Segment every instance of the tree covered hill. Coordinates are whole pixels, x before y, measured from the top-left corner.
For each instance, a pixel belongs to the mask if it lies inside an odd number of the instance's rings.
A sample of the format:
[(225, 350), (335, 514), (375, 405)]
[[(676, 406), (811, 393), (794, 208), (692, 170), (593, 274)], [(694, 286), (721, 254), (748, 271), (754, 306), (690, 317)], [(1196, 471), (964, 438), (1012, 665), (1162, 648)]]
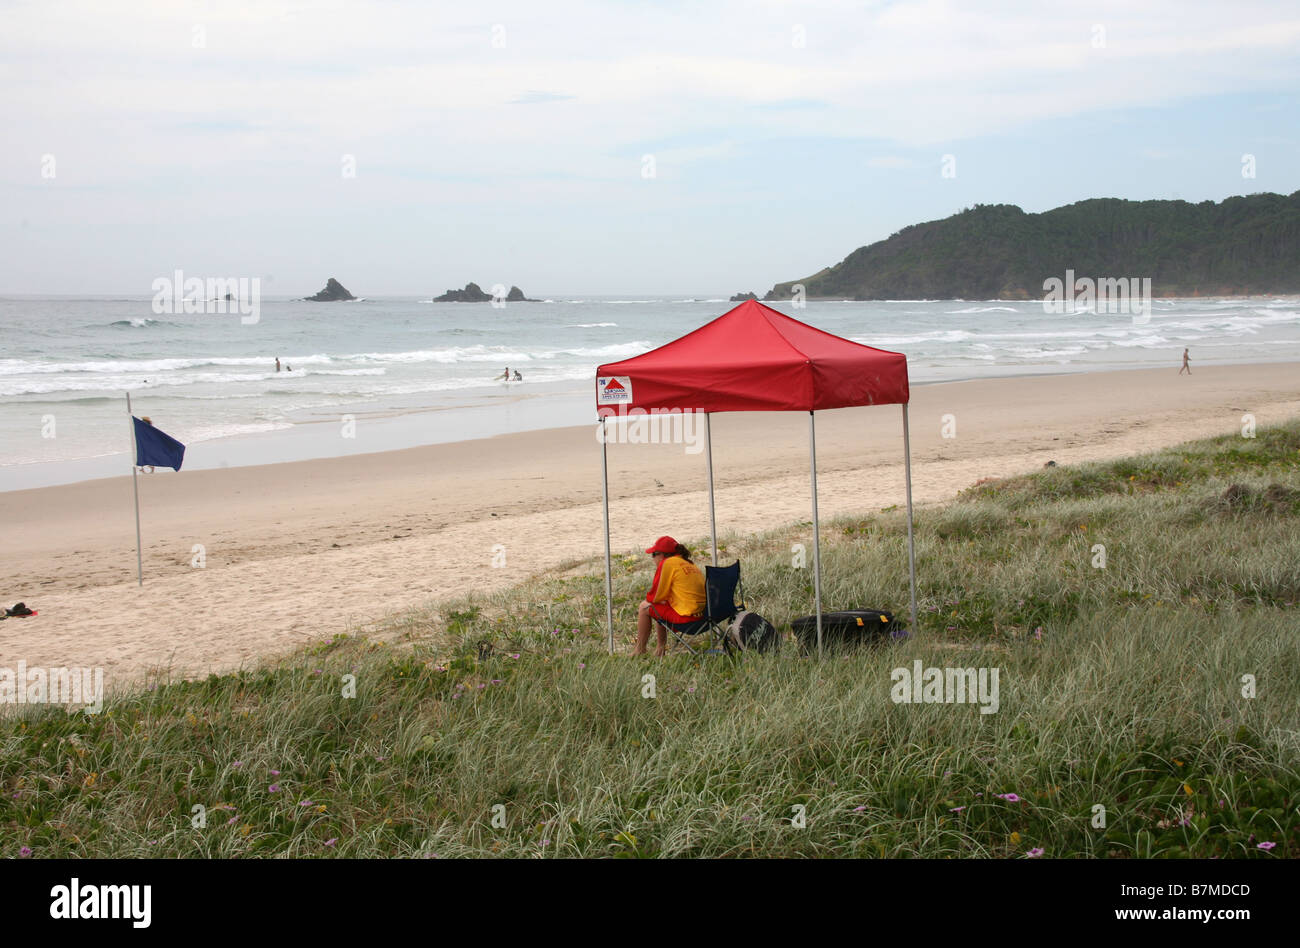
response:
[(795, 284), (803, 284), (807, 297), (866, 299), (962, 298), (969, 299), (1043, 298), (1045, 279), (1064, 279), (1068, 268), (1079, 278), (1151, 278), (1154, 296), (1273, 294), (1300, 292), (1300, 193), (1287, 196), (1263, 193), (1195, 204), (1177, 200), (1133, 201), (1109, 198), (1090, 199), (1032, 215), (1013, 205), (978, 205), (945, 219), (908, 226), (885, 240), (857, 249), (840, 263), (805, 278), (777, 284), (764, 299), (789, 299)]

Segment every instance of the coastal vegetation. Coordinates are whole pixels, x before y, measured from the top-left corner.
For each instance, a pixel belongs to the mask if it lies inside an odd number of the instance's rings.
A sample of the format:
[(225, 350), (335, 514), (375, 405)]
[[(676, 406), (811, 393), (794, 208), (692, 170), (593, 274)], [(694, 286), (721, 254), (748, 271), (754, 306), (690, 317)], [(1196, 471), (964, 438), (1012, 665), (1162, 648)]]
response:
[(859, 248), (837, 264), (802, 279), (776, 284), (765, 300), (791, 299), (794, 285), (802, 283), (806, 297), (859, 299), (1042, 299), (1046, 279), (1062, 279), (1068, 269), (1082, 279), (1150, 278), (1155, 296), (1203, 296), (1300, 293), (1300, 190), (1288, 196), (1264, 193), (1212, 201), (1090, 199), (1040, 213), (1028, 213), (1013, 205), (976, 205), (948, 218), (908, 226), (884, 240)]

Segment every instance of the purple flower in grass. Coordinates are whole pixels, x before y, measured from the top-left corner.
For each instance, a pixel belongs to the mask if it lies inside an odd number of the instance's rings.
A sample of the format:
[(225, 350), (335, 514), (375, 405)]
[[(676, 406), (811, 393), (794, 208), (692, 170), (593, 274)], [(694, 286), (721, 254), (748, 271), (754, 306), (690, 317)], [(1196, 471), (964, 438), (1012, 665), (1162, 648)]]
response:
[(298, 805), (301, 807), (305, 807), (314, 805), (312, 800), (302, 800)]
[(22, 846), (19, 851), (19, 856), (23, 858), (30, 857), (34, 851), (30, 847), (26, 846)]
[(337, 842), (339, 838), (332, 838), (328, 840), (323, 844), (328, 847), (333, 847)]
[(227, 821), (227, 825), (232, 825), (238, 822), (239, 816), (234, 816)]
[(1020, 800), (1019, 796), (1014, 793), (1007, 793), (1005, 794), (997, 794), (996, 796), (1001, 799), (1011, 802), (1019, 802)]
[(1041, 856), (1044, 852), (1044, 848), (1031, 848), (1026, 855), (1030, 858), (1035, 858)]
[(959, 806), (950, 808), (949, 812), (958, 813), (962, 812), (967, 807), (963, 805), (964, 806)]
[(273, 784), (269, 786), (269, 792), (274, 793), (279, 792), (281, 788), (278, 784)]
[(854, 808), (853, 812), (861, 812), (866, 809), (866, 805), (861, 805)]
[(1271, 841), (1265, 841), (1257, 844), (1257, 849), (1268, 850), (1272, 850), (1276, 845), (1276, 843)]
[(271, 775), (275, 776), (279, 776), (282, 772), (279, 770), (274, 770), (274, 769), (269, 771)]

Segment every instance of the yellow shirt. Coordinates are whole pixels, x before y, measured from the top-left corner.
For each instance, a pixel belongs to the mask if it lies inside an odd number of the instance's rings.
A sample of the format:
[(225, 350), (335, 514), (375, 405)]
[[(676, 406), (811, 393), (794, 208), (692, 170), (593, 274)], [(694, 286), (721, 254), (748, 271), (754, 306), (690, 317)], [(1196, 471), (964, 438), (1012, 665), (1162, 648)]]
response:
[(679, 556), (668, 556), (660, 563), (654, 582), (646, 598), (651, 602), (666, 602), (675, 612), (684, 617), (702, 616), (706, 607), (706, 590), (704, 577), (698, 567)]

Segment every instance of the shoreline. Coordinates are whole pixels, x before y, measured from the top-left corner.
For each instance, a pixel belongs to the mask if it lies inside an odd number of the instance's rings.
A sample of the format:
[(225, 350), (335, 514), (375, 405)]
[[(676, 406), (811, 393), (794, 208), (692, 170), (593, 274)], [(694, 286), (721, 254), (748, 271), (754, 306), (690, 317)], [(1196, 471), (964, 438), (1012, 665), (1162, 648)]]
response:
[[(272, 465), (358, 456), (380, 460), (379, 456), (394, 452), (534, 432), (586, 426), (578, 417), (594, 410), (589, 393), (553, 392), (517, 393), (499, 405), (398, 407), (353, 410), (366, 437), (344, 444), (337, 434), (338, 419), (332, 417), (300, 421), (276, 430), (196, 441), (187, 446), (185, 473)], [(124, 450), (90, 457), (0, 466), (0, 496), (15, 492), (74, 485), (121, 477), (129, 454)], [(1109, 375), (1113, 373), (1165, 371), (1147, 366), (1129, 367), (1117, 365), (1101, 369), (1028, 366), (1031, 371), (985, 375), (969, 375), (943, 380), (911, 380), (910, 387), (914, 390), (932, 386), (987, 381)], [(1226, 362), (1198, 361), (1198, 368), (1292, 365), (1288, 361)], [(453, 412), (455, 420), (449, 428), (429, 430), (425, 421), (449, 416)], [(419, 443), (409, 443), (418, 428)]]
[[(39, 617), (0, 622), (0, 664), (102, 667), (109, 682), (123, 682), (162, 666), (181, 676), (229, 669), (367, 625), (382, 616), (464, 594), (497, 590), (601, 553), (600, 450), (591, 424), (365, 454), (139, 478), (145, 584), (136, 586), (132, 486), (129, 476), (0, 493), (0, 512), (11, 540), (0, 552), (0, 595), (40, 611)], [(1300, 363), (1197, 367), (1189, 379), (1170, 368), (1017, 377), (914, 385), (910, 410), (914, 498), (918, 505), (942, 503), (983, 478), (1029, 473), (1051, 459), (1061, 464), (1108, 459), (1240, 430), (1245, 411), (1262, 427), (1300, 415)], [(720, 414), (713, 418), (713, 456), (720, 537), (810, 520), (807, 423), (800, 413)], [(609, 444), (612, 549), (636, 551), (666, 532), (694, 546), (709, 533), (704, 457), (676, 444)], [(819, 509), (823, 519), (903, 504), (901, 409), (893, 405), (817, 413)], [(946, 414), (955, 418), (956, 438), (941, 436)], [(629, 628), (619, 602), (619, 642)]]

